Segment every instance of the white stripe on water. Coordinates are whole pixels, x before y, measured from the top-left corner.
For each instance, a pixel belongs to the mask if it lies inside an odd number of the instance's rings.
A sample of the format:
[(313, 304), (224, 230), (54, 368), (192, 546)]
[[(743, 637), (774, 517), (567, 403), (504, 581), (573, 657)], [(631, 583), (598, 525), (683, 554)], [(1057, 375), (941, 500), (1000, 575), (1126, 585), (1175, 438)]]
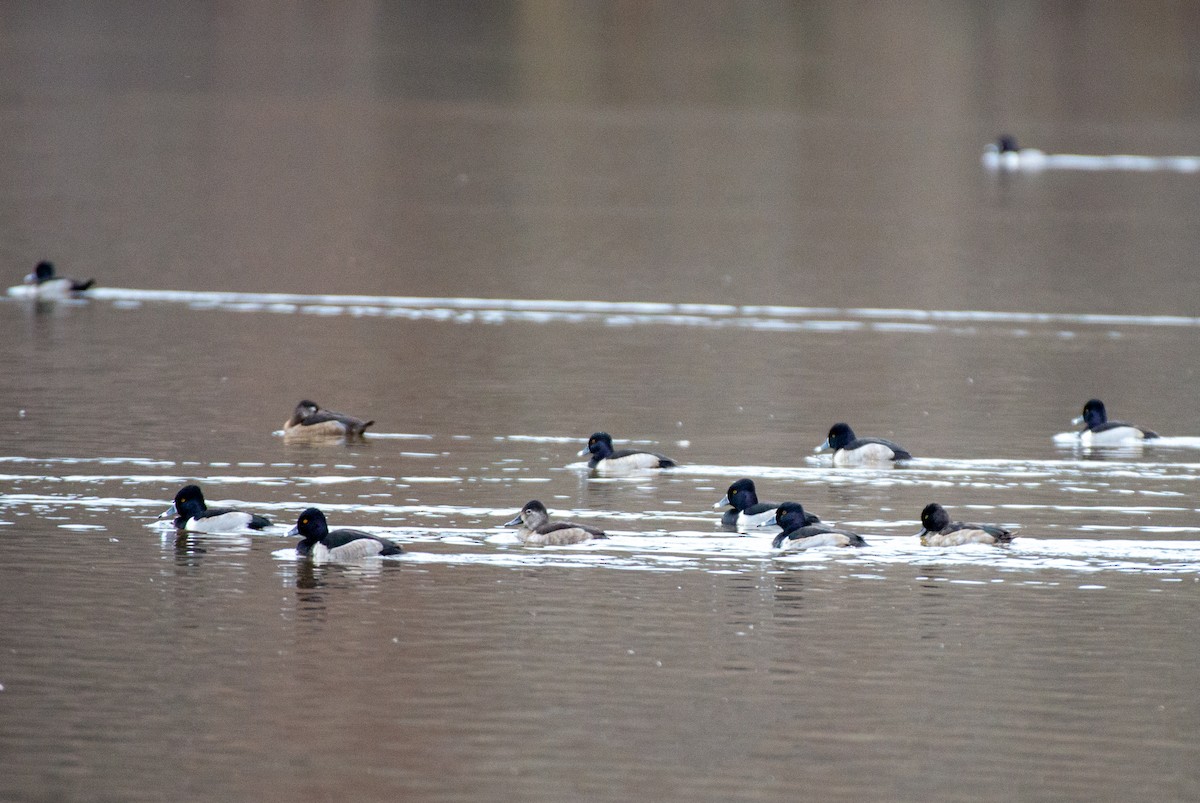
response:
[[(490, 299), (467, 297), (435, 297), (186, 291), (99, 287), (88, 291), (87, 297), (114, 302), (123, 308), (144, 303), (179, 304), (193, 309), (292, 314), (372, 316), (465, 323), (501, 324), (510, 322), (600, 324), (611, 326), (667, 325), (712, 328), (728, 327), (783, 331), (837, 332), (863, 330), (891, 332), (921, 332), (948, 331), (959, 334), (976, 334), (978, 325), (1007, 325), (1014, 336), (1029, 336), (1026, 326), (1053, 327), (1169, 327), (1200, 328), (1200, 317), (1193, 316), (922, 309), (709, 304), (538, 299)], [(1073, 334), (1056, 330), (1056, 336)]]

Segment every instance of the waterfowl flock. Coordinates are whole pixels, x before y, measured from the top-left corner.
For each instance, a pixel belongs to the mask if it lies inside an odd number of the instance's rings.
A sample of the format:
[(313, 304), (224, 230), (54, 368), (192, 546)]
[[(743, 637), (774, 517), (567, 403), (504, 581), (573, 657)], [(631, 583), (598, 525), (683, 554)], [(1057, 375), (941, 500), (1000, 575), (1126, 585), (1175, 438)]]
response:
[[(866, 548), (869, 544), (860, 533), (827, 524), (796, 501), (770, 502), (759, 500), (754, 480), (745, 477), (730, 484), (714, 508), (726, 507), (720, 518), (721, 525), (753, 537), (760, 527), (776, 527), (770, 548), (783, 551), (822, 548)], [(297, 556), (319, 561), (341, 561), (404, 554), (399, 545), (363, 530), (346, 529), (329, 530), (325, 516), (318, 507), (305, 508), (288, 534), (303, 537), (295, 548)], [(173, 517), (174, 526), (182, 532), (213, 533), (264, 529), (272, 526), (266, 517), (234, 508), (207, 508), (201, 488), (193, 483), (179, 490), (171, 507), (160, 518)], [(553, 520), (545, 504), (537, 499), (528, 501), (503, 527), (512, 528), (518, 541), (524, 546), (557, 547), (600, 541), (608, 537), (602, 529), (575, 521)], [(919, 544), (929, 547), (953, 547), (976, 544), (1008, 547), (1016, 536), (1012, 530), (999, 525), (953, 521), (944, 506), (932, 501), (920, 512)], [(612, 436), (602, 431), (593, 434), (579, 454), (591, 457), (587, 465), (594, 476), (610, 476), (615, 473), (651, 473), (678, 467), (675, 460), (651, 451), (614, 448)], [(822, 448), (834, 448), (833, 466), (894, 466), (913, 459), (911, 453), (890, 441), (878, 438), (857, 438), (849, 426), (840, 422), (832, 427)], [(1107, 422), (1104, 404), (1091, 398), (1078, 419), (1087, 425), (1078, 433), (1081, 443), (1124, 442), (1156, 438), (1154, 431), (1121, 422)], [(370, 422), (322, 409), (313, 402), (302, 400), (289, 424), (295, 427), (312, 414), (324, 414), (322, 423), (349, 420), (357, 426), (333, 433), (359, 436)], [(1124, 433), (1124, 441), (1109, 433)], [(1107, 435), (1111, 440), (1099, 441), (1098, 435)]]
[[(744, 477), (730, 484), (725, 495), (713, 508), (727, 507), (719, 519), (722, 526), (750, 534), (762, 527), (778, 528), (771, 541), (772, 549), (861, 548), (869, 546), (861, 534), (827, 524), (796, 501), (771, 502), (759, 500), (754, 480)], [(295, 547), (296, 555), (316, 561), (342, 561), (403, 554), (403, 548), (389, 540), (361, 530), (342, 528), (331, 530), (321, 509), (311, 506), (302, 511), (288, 534), (302, 539)], [(273, 527), (269, 517), (231, 507), (209, 507), (198, 484), (183, 485), (160, 518), (169, 518), (179, 533), (263, 532)], [(579, 522), (553, 520), (544, 503), (532, 499), (502, 526), (514, 528), (517, 541), (526, 546), (569, 546), (607, 539), (604, 530)], [(846, 422), (837, 422), (829, 429), (825, 441), (813, 451), (832, 450), (833, 467), (898, 467), (914, 459), (911, 452), (892, 441), (876, 437), (859, 437)], [(307, 398), (298, 403), (281, 430), (287, 441), (360, 440), (375, 422), (324, 408)], [(930, 547), (951, 547), (972, 544), (1006, 546), (1012, 543), (1015, 533), (1001, 525), (954, 522), (942, 504), (931, 502), (920, 512), (920, 544)], [(679, 465), (671, 457), (645, 450), (615, 447), (611, 434), (597, 430), (578, 454), (588, 458), (586, 465), (593, 475), (601, 477), (671, 470)], [(1073, 423), (1085, 425), (1077, 434), (1078, 443), (1083, 447), (1121, 445), (1159, 439), (1157, 432), (1128, 422), (1109, 420), (1104, 402), (1094, 398), (1087, 401)], [(68, 298), (86, 294), (95, 282), (58, 276), (52, 262), (42, 260), (24, 280), (28, 293), (38, 300)], [(1002, 142), (1000, 153), (1015, 146)]]

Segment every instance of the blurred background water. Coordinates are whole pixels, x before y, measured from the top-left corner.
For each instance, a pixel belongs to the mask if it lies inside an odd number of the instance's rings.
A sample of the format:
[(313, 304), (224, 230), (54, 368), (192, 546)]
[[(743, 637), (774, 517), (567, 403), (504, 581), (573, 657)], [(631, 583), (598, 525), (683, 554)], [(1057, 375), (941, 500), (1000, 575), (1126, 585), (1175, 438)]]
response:
[[(1168, 171), (988, 171), (982, 147), (1003, 132), (1050, 153), (1200, 155), (1200, 5), (1069, 3), (346, 3), (329, 5), (5, 3), (0, 14), (0, 257), (14, 286), (39, 258), (99, 283), (92, 299), (48, 304), (0, 300), (0, 745), (3, 799), (462, 799), (1190, 799), (1200, 795), (1195, 628), (1198, 600), (1196, 374), (1200, 176)], [(724, 532), (711, 505), (741, 476), (867, 536), (868, 550), (776, 556), (767, 535)], [(347, 566), (299, 564), (284, 533), (307, 505), (405, 544), (407, 556)], [(183, 483), (274, 518), (270, 534), (176, 537), (154, 519)], [(523, 549), (499, 526), (530, 498), (610, 531), (610, 542), (564, 549)], [(1020, 531), (1012, 549), (923, 550), (912, 536), (927, 501)], [(901, 469), (838, 470), (810, 451), (838, 420), (902, 443), (919, 459)], [(1168, 436), (1165, 444), (1085, 452), (1061, 436), (1088, 397)], [(590, 477), (574, 454), (596, 429), (679, 460), (677, 471), (612, 480)], [(361, 444), (288, 443), (276, 432), (301, 397), (378, 421)]]

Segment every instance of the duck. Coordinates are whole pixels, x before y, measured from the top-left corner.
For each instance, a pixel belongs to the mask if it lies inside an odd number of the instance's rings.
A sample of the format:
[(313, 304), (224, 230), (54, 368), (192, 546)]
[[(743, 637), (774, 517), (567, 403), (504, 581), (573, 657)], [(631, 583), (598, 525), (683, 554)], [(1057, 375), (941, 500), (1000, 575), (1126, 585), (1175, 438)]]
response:
[(320, 509), (312, 507), (305, 510), (299, 515), (296, 525), (289, 531), (288, 536), (300, 535), (303, 539), (296, 546), (297, 555), (308, 557), (315, 562), (336, 561), (351, 561), (373, 556), (386, 556), (402, 554), (403, 550), (400, 546), (390, 541), (360, 530), (342, 528), (330, 531), (324, 514)]
[(188, 484), (178, 491), (171, 506), (158, 517), (161, 519), (175, 516), (173, 523), (177, 529), (193, 532), (212, 533), (232, 532), (245, 529), (262, 530), (272, 525), (270, 520), (260, 515), (229, 508), (208, 508), (199, 484)]
[(936, 547), (947, 546), (955, 546), (974, 543), (991, 544), (1009, 544), (1015, 536), (1011, 531), (1000, 526), (959, 522), (951, 522), (948, 512), (938, 503), (930, 503), (922, 510), (920, 519), (923, 528), (918, 534), (923, 545)]
[(579, 543), (590, 540), (608, 538), (602, 530), (574, 522), (567, 521), (551, 523), (547, 509), (541, 501), (531, 499), (514, 518), (506, 522), (505, 527), (518, 527), (518, 536), (524, 544), (539, 546), (559, 546)]
[(322, 408), (315, 402), (305, 399), (298, 403), (292, 415), (283, 425), (284, 436), (290, 438), (361, 438), (368, 427), (375, 423), (372, 419), (366, 421), (352, 416)]
[(1078, 433), (1082, 445), (1115, 445), (1134, 440), (1147, 440), (1159, 438), (1158, 433), (1130, 423), (1108, 420), (1105, 405), (1101, 400), (1093, 398), (1085, 403), (1081, 415), (1072, 420), (1073, 424), (1085, 423), (1085, 428)]
[(985, 146), (981, 162), (989, 170), (1041, 170), (1048, 165), (1047, 155), (1038, 149), (1019, 146), (1015, 137), (1008, 135), (1001, 135), (996, 141)]
[[(723, 513), (721, 521), (722, 525), (736, 527), (740, 529), (747, 529), (774, 524), (779, 503), (759, 501), (754, 482), (748, 478), (743, 478), (731, 484), (723, 498), (712, 506), (717, 508), (727, 505), (731, 508)], [(819, 517), (808, 513), (809, 523), (816, 523), (820, 521)]]
[(858, 438), (847, 423), (836, 423), (830, 428), (826, 441), (814, 449), (816, 453), (828, 448), (834, 449), (833, 462), (834, 466), (852, 466), (912, 459), (912, 454), (892, 441), (872, 437)]
[(60, 298), (66, 298), (87, 290), (93, 286), (94, 279), (81, 280), (57, 276), (54, 263), (44, 260), (37, 263), (33, 272), (25, 276), (24, 281), (25, 285), (30, 288), (34, 296), (45, 299)]
[(586, 446), (579, 452), (579, 456), (591, 455), (588, 467), (600, 474), (610, 474), (623, 473), (641, 469), (658, 469), (676, 467), (676, 462), (660, 454), (645, 451), (629, 449), (614, 451), (612, 438), (607, 432), (597, 432), (591, 435)]
[(811, 522), (810, 516), (799, 503), (786, 502), (779, 505), (776, 511), (776, 524), (784, 530), (773, 539), (772, 548), (779, 549), (787, 547), (802, 549), (822, 546), (845, 547), (864, 547), (868, 545), (861, 536), (850, 531), (831, 527), (817, 522)]

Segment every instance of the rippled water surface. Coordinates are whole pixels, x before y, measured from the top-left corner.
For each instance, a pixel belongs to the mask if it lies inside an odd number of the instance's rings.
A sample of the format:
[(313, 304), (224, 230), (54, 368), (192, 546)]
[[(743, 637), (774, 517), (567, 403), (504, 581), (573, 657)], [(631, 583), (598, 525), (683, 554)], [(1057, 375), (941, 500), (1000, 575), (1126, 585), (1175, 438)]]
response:
[[(99, 283), (86, 299), (36, 303), (19, 287), (0, 299), (0, 732), (2, 799), (892, 800), (1193, 799), (1200, 796), (1197, 622), (1200, 611), (1200, 424), (1196, 423), (1200, 178), (1180, 166), (1199, 156), (1192, 5), (963, 7), (936, 3), (899, 16), (883, 6), (706, 4), (690, 7), (348, 3), (327, 9), (156, 7), (135, 12), (11, 4), (1, 26), (0, 252), (13, 287), (39, 258)], [(775, 552), (771, 527), (742, 534), (722, 527), (714, 504), (739, 477), (865, 536), (867, 548)], [(296, 559), (288, 529), (313, 504), (331, 520), (401, 542), (401, 557), (313, 565)], [(191, 481), (209, 498), (270, 516), (266, 532), (179, 536), (159, 515)], [(916, 457), (900, 467), (837, 468), (814, 448), (836, 420), (905, 445)], [(503, 523), (531, 498), (610, 537), (570, 547), (526, 548)], [(295, 443), (280, 427), (302, 397), (377, 421), (362, 442)], [(922, 548), (918, 513), (934, 500), (959, 517), (1015, 529), (1011, 547)], [(576, 453), (594, 430), (679, 461), (670, 471), (597, 478)], [(1090, 396), (1165, 437), (1153, 442), (1084, 450), (1069, 423)], [(1050, 170), (987, 165), (982, 147), (1004, 131), (1053, 156)]]

